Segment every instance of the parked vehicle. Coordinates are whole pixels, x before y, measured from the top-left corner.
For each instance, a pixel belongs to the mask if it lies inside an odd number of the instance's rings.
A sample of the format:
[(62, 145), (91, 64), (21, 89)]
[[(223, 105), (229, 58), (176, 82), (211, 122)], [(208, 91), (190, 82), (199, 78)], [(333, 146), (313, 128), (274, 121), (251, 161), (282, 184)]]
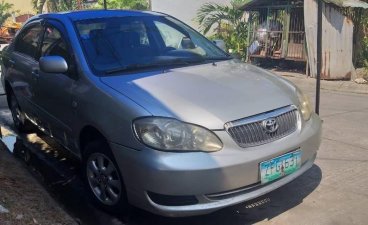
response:
[(174, 18), (161, 13), (130, 11), (108, 11), (100, 10), (38, 15), (28, 21), (2, 56), (3, 82), (16, 128), (20, 131), (26, 131), (32, 122), (81, 159), (86, 186), (93, 200), (104, 209), (123, 212), (128, 203), (154, 213), (169, 216), (189, 216), (209, 213), (219, 209), (255, 198), (282, 186), (304, 173), (313, 165), (320, 142), (321, 122), (318, 116), (312, 112), (308, 99), (291, 83), (269, 72), (234, 59), (196, 31)]

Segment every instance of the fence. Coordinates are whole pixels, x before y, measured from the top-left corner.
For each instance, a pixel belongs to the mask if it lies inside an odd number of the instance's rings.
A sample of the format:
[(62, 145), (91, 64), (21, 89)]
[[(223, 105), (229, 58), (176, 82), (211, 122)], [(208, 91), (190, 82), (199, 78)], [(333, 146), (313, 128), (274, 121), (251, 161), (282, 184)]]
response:
[(293, 7), (287, 6), (285, 7), (276, 7), (260, 8), (255, 11), (250, 11), (250, 18), (249, 41), (250, 45), (248, 49), (248, 54), (250, 58), (262, 58), (283, 59), (299, 61), (306, 61), (305, 39), (304, 16), (302, 7)]

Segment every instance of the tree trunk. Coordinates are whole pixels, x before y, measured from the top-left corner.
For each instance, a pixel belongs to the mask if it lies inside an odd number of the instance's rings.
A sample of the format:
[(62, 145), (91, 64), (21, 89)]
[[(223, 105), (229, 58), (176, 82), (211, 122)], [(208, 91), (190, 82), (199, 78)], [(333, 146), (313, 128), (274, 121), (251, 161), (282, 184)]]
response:
[(58, 9), (58, 3), (57, 1), (59, 0), (48, 0), (46, 4), (47, 4), (48, 12), (56, 12), (60, 11)]
[(39, 0), (37, 10), (37, 14), (41, 14), (43, 12), (43, 8), (46, 2), (46, 0)]

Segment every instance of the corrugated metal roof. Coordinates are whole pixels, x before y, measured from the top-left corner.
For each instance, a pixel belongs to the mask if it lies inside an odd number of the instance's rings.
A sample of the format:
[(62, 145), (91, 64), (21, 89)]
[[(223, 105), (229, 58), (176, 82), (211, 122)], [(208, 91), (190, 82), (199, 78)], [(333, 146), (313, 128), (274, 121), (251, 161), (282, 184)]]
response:
[[(340, 7), (348, 7), (363, 8), (367, 9), (368, 7), (368, 3), (365, 2), (360, 0), (322, 0), (327, 3), (331, 3), (336, 5)], [(262, 6), (266, 6), (270, 5), (279, 4), (283, 2), (283, 0), (273, 1), (275, 0), (253, 0), (239, 7), (241, 9), (250, 9), (253, 7)]]
[(288, 3), (288, 1), (286, 0), (252, 0), (240, 6), (239, 8), (245, 10), (253, 8), (260, 6), (267, 6), (278, 5), (282, 4), (283, 5)]
[(368, 7), (368, 3), (358, 0), (323, 0), (328, 3), (332, 3), (340, 7), (350, 7), (363, 8), (367, 9)]

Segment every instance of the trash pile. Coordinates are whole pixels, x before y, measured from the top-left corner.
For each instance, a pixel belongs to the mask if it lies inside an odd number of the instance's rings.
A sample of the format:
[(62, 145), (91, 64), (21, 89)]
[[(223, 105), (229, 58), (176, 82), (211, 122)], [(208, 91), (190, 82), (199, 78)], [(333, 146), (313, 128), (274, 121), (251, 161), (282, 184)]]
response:
[(20, 29), (22, 25), (21, 23), (13, 22), (8, 22), (10, 23), (5, 23), (0, 29), (0, 44), (6, 44), (10, 43), (10, 42), (14, 37), (19, 29)]

